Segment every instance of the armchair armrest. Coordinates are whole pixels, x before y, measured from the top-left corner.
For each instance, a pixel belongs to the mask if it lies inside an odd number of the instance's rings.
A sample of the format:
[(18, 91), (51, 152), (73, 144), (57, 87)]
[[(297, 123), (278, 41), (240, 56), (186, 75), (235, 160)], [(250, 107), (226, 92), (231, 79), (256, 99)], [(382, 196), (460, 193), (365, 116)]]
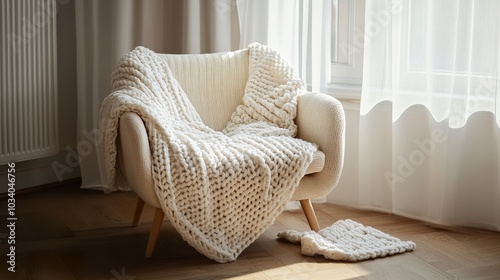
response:
[(144, 202), (157, 208), (161, 207), (154, 188), (154, 184), (151, 166), (152, 165), (148, 137), (146, 129), (142, 120), (136, 113), (128, 112), (122, 115), (120, 119), (118, 141), (119, 139), (118, 154), (118, 163), (125, 179), (130, 186)]
[(298, 98), (297, 115), (295, 121), (298, 128), (297, 137), (309, 142), (318, 144), (319, 148), (325, 155), (325, 164), (323, 170), (320, 172), (304, 176), (301, 180), (300, 184), (293, 196), (294, 200), (310, 199), (324, 196), (331, 192), (338, 182), (343, 167), (344, 151), (345, 125), (345, 116), (343, 108), (340, 102), (333, 97), (325, 94), (317, 93), (303, 93)]

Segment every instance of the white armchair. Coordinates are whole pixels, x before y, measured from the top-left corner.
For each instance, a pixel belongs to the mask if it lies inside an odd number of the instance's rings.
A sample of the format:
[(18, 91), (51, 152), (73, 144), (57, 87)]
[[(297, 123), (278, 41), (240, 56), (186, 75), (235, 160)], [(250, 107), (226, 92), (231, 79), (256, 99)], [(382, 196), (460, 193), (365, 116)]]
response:
[[(298, 97), (298, 111), (295, 121), (298, 127), (297, 137), (319, 145), (319, 151), (315, 155), (293, 196), (293, 200), (299, 200), (311, 229), (316, 231), (320, 229), (310, 199), (324, 196), (331, 192), (337, 183), (343, 166), (344, 144), (344, 113), (341, 104), (333, 97), (319, 93), (304, 93)], [(173, 74), (184, 90), (206, 125), (216, 130), (222, 130), (229, 120), (232, 113), (242, 101), (249, 70), (249, 55), (247, 50), (241, 50), (236, 52), (194, 55), (162, 55), (167, 61)], [(144, 203), (156, 208), (156, 211), (146, 251), (146, 258), (151, 257), (160, 230), (164, 215), (154, 189), (150, 149), (146, 129), (140, 117), (134, 113), (126, 113), (120, 118), (118, 141), (118, 162), (123, 175), (127, 182), (139, 197), (133, 220), (134, 227), (138, 224)]]

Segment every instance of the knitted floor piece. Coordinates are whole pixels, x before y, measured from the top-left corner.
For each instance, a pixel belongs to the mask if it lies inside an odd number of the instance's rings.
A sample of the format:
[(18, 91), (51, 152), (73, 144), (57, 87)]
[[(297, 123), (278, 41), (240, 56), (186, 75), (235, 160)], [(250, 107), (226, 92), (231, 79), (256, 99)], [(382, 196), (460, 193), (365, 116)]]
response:
[(309, 256), (322, 255), (327, 259), (336, 260), (352, 261), (353, 262), (396, 254), (411, 251), (415, 248), (416, 244), (410, 241), (404, 241), (371, 227), (363, 225), (349, 219), (337, 221), (332, 225), (317, 232), (311, 231), (300, 232), (289, 230), (278, 233), (278, 237), (285, 239), (293, 243), (301, 243), (302, 254)]
[(109, 191), (130, 189), (124, 180), (117, 162), (117, 148), (116, 141), (120, 116), (126, 112), (134, 112), (142, 118), (148, 132), (152, 163), (152, 170), (156, 193), (167, 218), (186, 241), (201, 253), (218, 262), (232, 261), (270, 226), (292, 196), (312, 159), (317, 146), (294, 137), (297, 129), (294, 123), (298, 94), (305, 89), (303, 82), (296, 78), (292, 69), (280, 55), (268, 47), (256, 43), (249, 46), (249, 76), (245, 89), (243, 104), (238, 107), (223, 132), (216, 131), (206, 126), (180, 85), (176, 80), (163, 56), (143, 47), (139, 47), (124, 56), (119, 63), (112, 80), (112, 92), (103, 102), (101, 109), (101, 130), (105, 132), (104, 147)]

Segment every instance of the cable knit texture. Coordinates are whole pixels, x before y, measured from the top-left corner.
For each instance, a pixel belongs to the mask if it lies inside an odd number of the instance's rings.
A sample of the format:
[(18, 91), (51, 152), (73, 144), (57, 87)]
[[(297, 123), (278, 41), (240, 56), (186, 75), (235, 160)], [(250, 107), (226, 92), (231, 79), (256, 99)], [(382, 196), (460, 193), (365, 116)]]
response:
[(302, 254), (309, 256), (322, 255), (326, 258), (333, 260), (358, 261), (402, 253), (413, 250), (416, 246), (414, 242), (408, 241), (403, 241), (386, 233), (371, 227), (363, 225), (349, 219), (337, 221), (332, 225), (317, 232), (311, 231), (300, 232), (289, 230), (278, 233), (278, 237), (282, 238), (294, 243), (301, 243)]
[(297, 95), (305, 89), (303, 83), (294, 76), (292, 69), (277, 53), (266, 46), (255, 43), (249, 46), (249, 78), (246, 85), (243, 104), (238, 107), (222, 132), (213, 130), (205, 125), (176, 80), (161, 55), (143, 47), (139, 47), (124, 56), (113, 74), (112, 85), (113, 92), (103, 101), (101, 112), (101, 129), (106, 132), (104, 144), (109, 190), (129, 189), (120, 173), (116, 158), (117, 152), (116, 142), (119, 119), (124, 112), (131, 111), (137, 113), (145, 123), (150, 143), (155, 190), (165, 214), (184, 239), (201, 253), (218, 262), (234, 261), (241, 252), (263, 233), (283, 210), (293, 193), (317, 149), (316, 145), (294, 138), (297, 129), (293, 121), (296, 115)]

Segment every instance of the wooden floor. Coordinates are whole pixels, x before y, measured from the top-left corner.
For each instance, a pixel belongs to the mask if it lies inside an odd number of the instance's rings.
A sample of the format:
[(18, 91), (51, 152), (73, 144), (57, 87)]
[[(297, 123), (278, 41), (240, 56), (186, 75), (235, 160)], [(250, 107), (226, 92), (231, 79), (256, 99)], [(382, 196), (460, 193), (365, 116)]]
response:
[[(279, 231), (287, 229), (308, 230), (305, 218), (300, 210), (283, 212), (271, 227), (254, 243), (244, 251), (237, 261), (226, 264), (218, 264), (202, 256), (184, 242), (175, 230), (165, 221), (152, 259), (147, 260), (143, 257), (153, 216), (153, 209), (145, 207), (140, 225), (134, 228), (130, 226), (136, 200), (135, 194), (119, 192), (106, 195), (101, 192), (89, 190), (80, 190), (77, 185), (45, 189), (17, 196), (16, 256), (17, 268), (16, 274), (6, 271), (6, 238), (4, 225), (0, 233), (1, 264), (0, 279), (45, 279), (49, 280), (94, 279), (138, 280), (143, 279), (500, 279), (500, 233), (464, 228), (442, 228), (397, 216), (353, 209), (327, 204), (315, 205), (320, 223), (323, 227), (330, 225), (336, 220), (349, 218), (384, 231), (401, 239), (415, 241), (418, 247), (411, 253), (356, 263), (327, 261), (321, 257), (307, 257), (300, 255), (300, 246), (277, 240), (276, 236)], [(6, 199), (1, 199), (0, 219), (6, 222)]]

